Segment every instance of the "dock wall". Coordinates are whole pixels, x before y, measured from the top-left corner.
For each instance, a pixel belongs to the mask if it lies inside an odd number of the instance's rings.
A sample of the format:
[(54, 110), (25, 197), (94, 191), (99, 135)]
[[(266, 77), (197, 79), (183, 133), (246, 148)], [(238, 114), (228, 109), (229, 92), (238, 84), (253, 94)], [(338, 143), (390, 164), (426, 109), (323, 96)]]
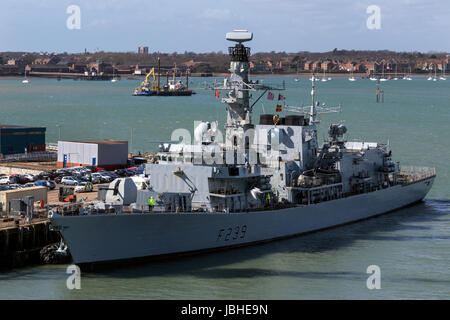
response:
[(0, 219), (0, 268), (13, 268), (22, 267), (26, 265), (41, 263), (40, 258), (40, 250), (46, 245), (60, 241), (60, 237), (57, 232), (49, 230), (49, 226), (50, 222), (48, 220), (36, 222), (24, 225), (18, 225), (2, 228)]

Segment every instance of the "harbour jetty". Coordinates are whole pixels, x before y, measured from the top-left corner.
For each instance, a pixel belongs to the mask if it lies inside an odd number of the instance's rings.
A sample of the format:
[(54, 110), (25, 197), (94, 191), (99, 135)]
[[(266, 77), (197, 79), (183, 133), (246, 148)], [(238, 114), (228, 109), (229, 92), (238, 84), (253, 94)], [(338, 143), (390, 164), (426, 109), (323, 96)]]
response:
[(46, 217), (36, 218), (29, 222), (25, 219), (20, 217), (9, 217), (0, 218), (0, 268), (13, 268), (22, 267), (26, 265), (41, 263), (40, 251), (46, 246), (60, 241), (60, 237), (56, 232), (49, 229), (50, 223)]

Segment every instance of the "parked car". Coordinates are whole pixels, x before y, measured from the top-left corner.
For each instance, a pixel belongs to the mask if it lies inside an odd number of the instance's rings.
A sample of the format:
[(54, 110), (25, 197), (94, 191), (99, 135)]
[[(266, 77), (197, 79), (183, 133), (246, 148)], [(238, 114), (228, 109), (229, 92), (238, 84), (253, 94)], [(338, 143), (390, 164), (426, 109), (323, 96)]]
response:
[(72, 177), (74, 176), (66, 174), (63, 174), (59, 175), (54, 179), (55, 183), (61, 183), (61, 180), (66, 177), (70, 177), (74, 178)]
[(55, 189), (56, 185), (53, 181), (47, 180), (39, 180), (41, 181), (37, 181), (34, 183), (40, 186), (45, 186), (50, 190), (51, 190)]
[(92, 174), (90, 174), (89, 177), (89, 181), (93, 183), (94, 184), (102, 183), (101, 182), (101, 178), (97, 175), (94, 173)]
[(77, 177), (80, 181), (89, 182), (90, 182), (90, 175), (86, 174), (81, 175), (77, 176)]
[(67, 176), (71, 176), (72, 174), (72, 172), (70, 170), (66, 169), (58, 169), (55, 173), (55, 178), (58, 177)]
[(109, 171), (105, 171), (105, 174), (113, 178), (114, 179), (119, 178), (120, 176), (114, 172)]
[(30, 174), (26, 174), (22, 176), (24, 176), (24, 179), (25, 177), (28, 181), (29, 182), (33, 182), (37, 180), (37, 177), (34, 175)]
[(4, 176), (0, 177), (0, 184), (4, 185), (6, 184), (10, 184), (11, 180), (10, 176)]
[(129, 175), (129, 173), (124, 169), (118, 169), (114, 171), (115, 173), (121, 177), (128, 177)]
[(62, 178), (60, 183), (66, 185), (75, 185), (75, 186), (79, 184), (80, 182), (79, 180), (74, 177), (70, 176), (66, 176)]
[(45, 171), (41, 172), (36, 176), (37, 180), (46, 180), (50, 179), (53, 180), (56, 176), (56, 172), (54, 171)]
[(92, 176), (97, 178), (101, 180), (100, 181), (101, 183), (108, 182), (112, 181), (113, 179), (112, 177), (103, 173), (97, 172), (99, 173), (93, 173)]
[(0, 184), (14, 184), (18, 183), (19, 178), (18, 180), (17, 176), (13, 175), (9, 175), (11, 176), (6, 176), (0, 177)]
[(23, 186), (19, 184), (10, 184), (9, 186), (10, 190), (19, 189), (23, 188)]
[(31, 182), (27, 183), (21, 186), (24, 188), (36, 187), (37, 185), (34, 183)]
[(52, 190), (56, 188), (56, 184), (52, 181), (46, 180), (45, 182), (49, 190)]
[(80, 184), (76, 186), (74, 191), (77, 192), (92, 192), (94, 187), (92, 186), (94, 185), (90, 182), (80, 182)]
[(16, 178), (15, 179), (17, 180), (13, 183), (23, 184), (27, 184), (25, 183), (31, 182), (29, 178), (25, 175), (13, 174), (9, 176)]
[(0, 184), (0, 191), (3, 191), (10, 190), (10, 186), (6, 184), (2, 184), (1, 186)]

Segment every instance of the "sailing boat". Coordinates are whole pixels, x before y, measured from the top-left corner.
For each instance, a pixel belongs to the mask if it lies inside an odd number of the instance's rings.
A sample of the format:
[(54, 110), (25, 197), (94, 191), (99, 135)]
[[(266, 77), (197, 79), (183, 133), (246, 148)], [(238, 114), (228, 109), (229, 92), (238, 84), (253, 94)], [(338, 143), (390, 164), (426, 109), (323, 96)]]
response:
[(446, 80), (445, 74), (445, 70), (444, 66), (446, 65), (442, 64), (442, 75), (440, 76), (440, 80)]
[(118, 81), (118, 80), (115, 76), (115, 69), (113, 66), (113, 79), (110, 81), (113, 82), (113, 83)]
[(412, 80), (411, 75), (410, 77), (411, 73), (411, 67), (409, 67), (409, 74), (405, 74), (405, 77), (404, 75), (403, 80)]
[(397, 73), (397, 64), (396, 62), (395, 73), (395, 78), (394, 76), (393, 80), (398, 80)]
[(434, 64), (435, 74), (433, 78), (433, 81), (437, 81), (436, 67), (436, 63), (435, 66)]
[(327, 82), (328, 80), (325, 76), (325, 70), (324, 68), (323, 77), (321, 80), (323, 82)]
[(29, 82), (28, 78), (27, 80), (27, 74), (26, 76), (27, 70), (25, 70), (25, 79), (23, 80), (22, 81), (23, 84), (28, 84)]
[(431, 81), (433, 79), (432, 74), (432, 70), (430, 69), (429, 75), (427, 79), (429, 81)]
[(380, 82), (388, 81), (389, 80), (385, 78), (384, 73), (384, 64), (383, 62), (382, 69), (382, 77), (378, 80), (380, 80)]
[(351, 75), (348, 80), (352, 82), (356, 81), (356, 79), (353, 75), (353, 71), (351, 71)]
[(297, 75), (295, 79), (294, 77), (294, 81), (297, 82), (299, 81), (299, 77), (298, 74), (299, 76), (298, 69), (298, 62), (297, 64)]

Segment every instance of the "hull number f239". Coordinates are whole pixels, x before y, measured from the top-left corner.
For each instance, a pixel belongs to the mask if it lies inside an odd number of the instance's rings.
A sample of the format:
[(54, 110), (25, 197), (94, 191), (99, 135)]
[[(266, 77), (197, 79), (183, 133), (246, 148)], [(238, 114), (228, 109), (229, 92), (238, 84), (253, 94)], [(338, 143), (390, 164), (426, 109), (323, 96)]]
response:
[(230, 228), (221, 229), (219, 230), (216, 241), (228, 241), (233, 240), (244, 239), (247, 230), (247, 226), (245, 225), (241, 225), (243, 226), (228, 227)]

